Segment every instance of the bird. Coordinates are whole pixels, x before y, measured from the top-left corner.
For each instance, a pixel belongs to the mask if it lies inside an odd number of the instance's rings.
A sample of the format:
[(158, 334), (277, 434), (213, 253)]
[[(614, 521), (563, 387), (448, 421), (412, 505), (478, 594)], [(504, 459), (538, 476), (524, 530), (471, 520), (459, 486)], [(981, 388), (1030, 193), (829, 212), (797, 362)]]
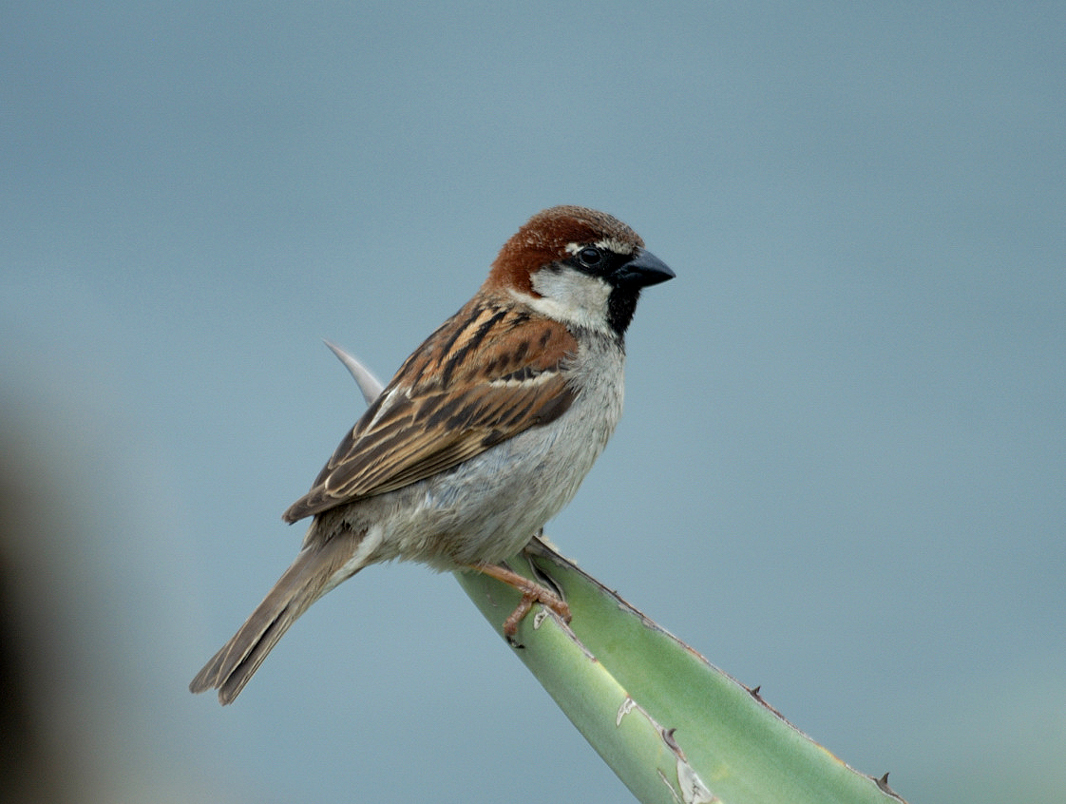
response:
[(340, 443), (307, 492), (282, 514), (287, 523), (312, 518), (297, 557), (234, 636), (210, 659), (189, 685), (193, 693), (215, 689), (223, 706), (234, 701), (284, 633), (317, 599), (371, 564), (397, 560), (418, 561), (438, 571), (477, 570), (519, 589), (523, 598), (502, 629), (512, 644), (520, 620), (538, 602), (569, 622), (569, 607), (556, 593), (510, 570), (503, 562), (521, 551), (571, 499), (605, 446), (621, 416), (624, 391), (625, 336), (643, 289), (676, 277), (672, 269), (650, 252), (636, 231), (607, 213), (579, 206), (556, 206), (535, 214), (503, 245), (479, 291), (415, 350)]

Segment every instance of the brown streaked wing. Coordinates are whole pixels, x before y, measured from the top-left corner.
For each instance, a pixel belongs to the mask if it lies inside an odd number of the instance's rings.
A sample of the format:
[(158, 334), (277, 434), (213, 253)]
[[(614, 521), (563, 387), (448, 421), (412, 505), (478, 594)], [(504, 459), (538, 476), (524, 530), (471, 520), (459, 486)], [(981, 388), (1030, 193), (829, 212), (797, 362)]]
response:
[(349, 433), (319, 475), (310, 491), (282, 515), (289, 523), (362, 498), (391, 491), (446, 470), (527, 429), (551, 422), (569, 407), (574, 397), (561, 372), (566, 360), (576, 353), (577, 343), (565, 326), (501, 304), (488, 304), (475, 298), (437, 331), (406, 361), (390, 384)]

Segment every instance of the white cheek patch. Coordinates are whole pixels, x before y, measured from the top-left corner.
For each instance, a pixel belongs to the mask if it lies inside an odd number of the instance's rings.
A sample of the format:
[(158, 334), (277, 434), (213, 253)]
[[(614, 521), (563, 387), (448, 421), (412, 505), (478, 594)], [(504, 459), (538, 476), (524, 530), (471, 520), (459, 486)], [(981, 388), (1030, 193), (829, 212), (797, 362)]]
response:
[(608, 331), (608, 301), (613, 288), (604, 280), (566, 267), (542, 269), (532, 274), (531, 285), (540, 297), (523, 299), (533, 308), (550, 318), (591, 330)]

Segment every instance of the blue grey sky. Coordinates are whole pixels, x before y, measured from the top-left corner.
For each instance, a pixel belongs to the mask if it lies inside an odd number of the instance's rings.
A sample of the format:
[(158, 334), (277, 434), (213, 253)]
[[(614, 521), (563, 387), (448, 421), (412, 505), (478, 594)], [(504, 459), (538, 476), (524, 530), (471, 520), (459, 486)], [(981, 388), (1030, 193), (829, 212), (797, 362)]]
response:
[(188, 679), (239, 625), (295, 554), (304, 529), (282, 525), (279, 513), (302, 494), (363, 406), (353, 383), (319, 338), (350, 349), (384, 378), (478, 287), (500, 244), (535, 211), (562, 202), (602, 208), (632, 225), (678, 278), (646, 293), (630, 332), (626, 416), (577, 498), (547, 529), (562, 551), (725, 670), (761, 692), (790, 720), (851, 765), (890, 780), (909, 801), (1042, 800), (1066, 786), (1066, 325), (1066, 8), (1061, 3), (787, 4), (717, 3), (154, 3), (62, 4), (6, 3), (0, 42), (0, 418), (29, 503), (41, 514), (18, 541), (75, 637), (54, 716), (61, 723), (95, 723), (98, 800), (261, 802), (611, 800), (629, 795), (447, 576), (406, 564), (372, 568), (320, 601), (289, 633), (233, 707), (186, 693)]

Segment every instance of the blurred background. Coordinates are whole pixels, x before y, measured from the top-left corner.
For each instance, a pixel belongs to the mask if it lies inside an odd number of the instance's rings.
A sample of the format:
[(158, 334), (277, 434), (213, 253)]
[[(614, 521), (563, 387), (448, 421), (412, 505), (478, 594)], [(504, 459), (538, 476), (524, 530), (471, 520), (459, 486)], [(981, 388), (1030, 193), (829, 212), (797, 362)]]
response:
[(599, 207), (630, 223), (679, 277), (646, 293), (630, 333), (627, 411), (615, 438), (573, 503), (547, 530), (563, 552), (768, 701), (851, 766), (889, 781), (910, 802), (1049, 801), (1066, 786), (1066, 461), (1066, 6), (1060, 3), (879, 4), (613, 3), (37, 3), (5, 3), (0, 36), (0, 553), (6, 770), (23, 800), (268, 802), (376, 800), (626, 800), (627, 793), (448, 576), (405, 564), (371, 569), (319, 602), (284, 639), (233, 707), (187, 693), (187, 681), (233, 632), (295, 555), (304, 530), (280, 522), (364, 407), (351, 379), (318, 339), (333, 339), (387, 378), (416, 344), (474, 293), (501, 243), (535, 211), (561, 202)]

